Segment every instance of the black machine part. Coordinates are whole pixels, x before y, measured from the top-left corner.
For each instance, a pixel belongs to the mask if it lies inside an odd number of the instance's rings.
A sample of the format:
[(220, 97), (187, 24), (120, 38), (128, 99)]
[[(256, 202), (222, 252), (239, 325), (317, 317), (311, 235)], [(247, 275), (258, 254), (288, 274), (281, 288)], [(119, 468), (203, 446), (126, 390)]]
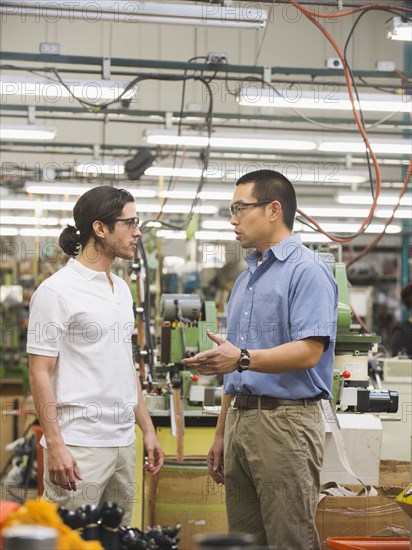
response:
[(365, 389), (358, 389), (357, 408), (357, 412), (363, 412), (380, 413), (378, 412), (395, 413), (398, 411), (399, 403), (399, 397), (398, 392), (389, 390), (370, 390), (365, 388)]

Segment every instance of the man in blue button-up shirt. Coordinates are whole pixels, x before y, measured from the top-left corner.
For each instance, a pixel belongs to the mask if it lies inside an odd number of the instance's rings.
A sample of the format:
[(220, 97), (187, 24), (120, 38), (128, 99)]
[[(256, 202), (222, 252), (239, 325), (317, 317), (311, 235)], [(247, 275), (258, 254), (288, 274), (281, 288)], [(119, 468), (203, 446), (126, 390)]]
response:
[(218, 346), (183, 362), (189, 366), (197, 368), (202, 374), (224, 374), (224, 396), (213, 445), (208, 454), (209, 473), (216, 482), (225, 483), (227, 512), (230, 532), (254, 534), (257, 544), (278, 550), (319, 549), (320, 545), (315, 523), (316, 507), (319, 491), (324, 441), (324, 427), (317, 404), (319, 399), (330, 399), (333, 369), (337, 314), (337, 289), (331, 270), (316, 253), (302, 245), (300, 237), (292, 233), (296, 207), (296, 196), (293, 186), (282, 174), (269, 170), (261, 170), (244, 175), (237, 181), (231, 205), (231, 223), (242, 248), (256, 250), (245, 259), (249, 267), (235, 282), (228, 305), (228, 332), (225, 340), (209, 332), (209, 336)]

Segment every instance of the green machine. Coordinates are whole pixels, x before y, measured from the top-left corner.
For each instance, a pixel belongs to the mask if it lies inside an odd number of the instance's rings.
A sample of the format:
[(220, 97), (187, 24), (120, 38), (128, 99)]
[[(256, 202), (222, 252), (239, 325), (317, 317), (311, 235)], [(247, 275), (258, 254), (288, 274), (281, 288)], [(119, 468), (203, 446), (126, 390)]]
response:
[(199, 378), (197, 374), (187, 368), (181, 363), (182, 359), (193, 356), (202, 351), (212, 349), (213, 343), (207, 335), (207, 330), (217, 332), (217, 315), (215, 303), (210, 301), (203, 302), (199, 296), (194, 294), (163, 294), (160, 300), (160, 308), (162, 320), (160, 342), (160, 361), (162, 366), (180, 377), (182, 390), (183, 406), (185, 410), (200, 410), (206, 405), (214, 405), (215, 399), (216, 387), (203, 386), (198, 383)]
[(335, 360), (332, 391), (334, 408), (343, 412), (397, 412), (398, 406), (398, 396), (397, 392), (373, 388), (370, 382), (368, 370), (368, 353), (374, 345), (380, 342), (380, 337), (374, 334), (363, 334), (351, 329), (351, 322), (352, 318), (349, 293), (349, 286), (345, 263), (335, 263), (333, 267), (339, 295), (337, 333), (335, 351)]
[(201, 298), (194, 294), (163, 294), (160, 301), (161, 316), (163, 320), (161, 328), (161, 349), (160, 360), (162, 364), (180, 363), (182, 359), (190, 357), (201, 351), (205, 351), (212, 348), (213, 342), (207, 337), (207, 330), (215, 332), (217, 328), (216, 323), (216, 307), (214, 302), (207, 301), (202, 304)]

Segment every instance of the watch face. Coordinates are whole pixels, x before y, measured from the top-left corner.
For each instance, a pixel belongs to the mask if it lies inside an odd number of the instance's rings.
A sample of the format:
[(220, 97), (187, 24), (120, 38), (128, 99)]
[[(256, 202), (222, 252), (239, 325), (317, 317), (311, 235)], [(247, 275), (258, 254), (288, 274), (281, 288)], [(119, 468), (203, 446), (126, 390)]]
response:
[(239, 362), (239, 364), (243, 367), (248, 367), (250, 363), (250, 357), (248, 356), (242, 356)]

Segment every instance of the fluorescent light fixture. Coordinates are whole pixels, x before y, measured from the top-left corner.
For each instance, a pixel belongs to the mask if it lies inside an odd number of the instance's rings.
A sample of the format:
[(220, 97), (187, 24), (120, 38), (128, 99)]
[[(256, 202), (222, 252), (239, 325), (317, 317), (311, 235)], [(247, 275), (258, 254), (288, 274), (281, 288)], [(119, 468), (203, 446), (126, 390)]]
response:
[[(279, 133), (276, 137), (272, 134), (263, 134), (217, 133), (211, 135), (210, 144), (212, 148), (245, 149), (272, 150), (312, 150), (316, 149), (316, 142), (312, 139), (301, 139), (294, 136)], [(171, 145), (181, 145), (197, 147), (206, 147), (208, 143), (208, 137), (201, 133), (195, 132), (186, 132), (180, 135), (174, 130), (169, 130), (160, 129), (156, 130), (148, 130), (144, 133), (148, 144)]]
[(160, 230), (156, 232), (156, 236), (160, 238), (169, 239), (181, 240), (185, 240), (187, 236), (185, 231)]
[(316, 164), (313, 170), (302, 170), (302, 172), (297, 172), (294, 177), (293, 170), (289, 167), (284, 175), (294, 184), (302, 182), (330, 184), (339, 183), (358, 184), (367, 181), (369, 175), (359, 172), (352, 172), (348, 170), (343, 170), (338, 168), (335, 173), (333, 165), (323, 164)]
[[(215, 242), (228, 241), (235, 241), (235, 233), (226, 231), (196, 231), (195, 235), (195, 239), (199, 241), (211, 241)], [(323, 243), (330, 242), (330, 238), (322, 233), (300, 233), (302, 242), (307, 243)], [(186, 231), (173, 231), (166, 229), (162, 229), (157, 232), (156, 236), (165, 239), (182, 240), (186, 239)]]
[[(331, 184), (331, 185), (340, 183), (357, 184), (367, 181), (368, 177), (366, 173), (359, 171), (351, 171), (327, 164), (314, 164), (312, 170), (308, 169), (302, 169), (299, 163), (288, 163), (286, 169), (282, 171), (283, 175), (289, 179), (292, 183), (297, 184), (301, 182)], [(264, 161), (262, 162), (230, 165), (224, 162), (216, 164), (222, 172), (222, 179), (227, 180), (235, 180), (247, 173), (258, 168), (265, 169), (278, 170), (278, 164)]]
[(67, 202), (61, 201), (48, 201), (44, 200), (38, 201), (31, 200), (3, 199), (0, 202), (0, 209), (3, 210), (11, 209), (12, 210), (46, 210), (67, 211), (71, 211), (75, 205), (74, 201)]
[(120, 0), (114, 3), (98, 0), (82, 6), (82, 2), (70, 0), (60, 3), (52, 3), (42, 0), (27, 0), (23, 3), (19, 0), (9, 0), (0, 6), (0, 13), (8, 15), (27, 16), (39, 16), (57, 19), (66, 18), (73, 19), (78, 18), (90, 23), (94, 23), (105, 20), (124, 23), (142, 23), (171, 24), (195, 26), (214, 26), (224, 28), (234, 27), (241, 28), (259, 29), (265, 26), (267, 19), (267, 10), (246, 5), (242, 6), (238, 5), (219, 6), (214, 4), (190, 5), (161, 3), (140, 1), (132, 2)]
[(208, 143), (208, 138), (204, 134), (195, 132), (186, 132), (183, 134), (178, 135), (176, 130), (170, 130), (158, 129), (156, 130), (146, 130), (144, 134), (147, 143), (159, 145), (179, 145), (199, 147), (206, 147)]
[[(247, 134), (231, 133), (214, 133), (209, 140), (212, 148), (274, 150), (291, 150), (303, 151), (316, 150), (324, 152), (355, 153), (365, 153), (365, 146), (361, 138), (343, 138), (339, 136), (330, 136), (320, 139), (314, 136), (300, 136), (278, 133), (274, 134), (264, 133), (251, 133)], [(208, 137), (199, 132), (186, 132), (180, 135), (174, 130), (159, 129), (155, 130), (148, 129), (145, 134), (146, 143), (160, 145), (178, 145), (198, 147), (207, 147)], [(408, 139), (400, 140), (386, 140), (375, 138), (370, 140), (373, 150), (380, 154), (412, 154), (412, 145)], [(313, 180), (314, 174), (308, 171), (307, 176)], [(227, 177), (234, 178), (236, 174), (231, 173)]]
[[(310, 216), (325, 218), (347, 218), (345, 219), (356, 218), (363, 219), (367, 217), (369, 213), (369, 209), (362, 209), (350, 207), (346, 208), (342, 207), (322, 207), (300, 206), (301, 210)], [(388, 209), (385, 210), (377, 208), (374, 213), (374, 217), (388, 219), (392, 214), (392, 210)], [(398, 209), (395, 214), (394, 218), (405, 219), (411, 219), (411, 210), (406, 210)]]
[(39, 228), (27, 228), (23, 229), (19, 229), (19, 233), (21, 236), (44, 237), (59, 237), (62, 231), (62, 229), (61, 228), (57, 229)]
[[(61, 201), (50, 201), (42, 200), (40, 201), (5, 199), (0, 201), (0, 210), (7, 210), (19, 209), (26, 210), (46, 210), (69, 211), (71, 212), (75, 204), (74, 201), (63, 202)], [(190, 204), (166, 204), (163, 209), (163, 212), (168, 213), (186, 214), (190, 212)], [(137, 203), (136, 207), (138, 212), (156, 213), (160, 212), (160, 204), (152, 203), (143, 203), (141, 204)], [(195, 207), (194, 212), (201, 214), (208, 214), (212, 215), (217, 213), (218, 209), (216, 206), (199, 205)]]
[[(394, 217), (396, 219), (407, 219), (411, 220), (412, 214), (410, 209), (406, 210), (400, 209), (400, 208), (395, 212)], [(391, 209), (383, 210), (377, 209), (374, 214), (375, 217), (378, 218), (388, 219), (392, 214), (393, 213)]]
[[(323, 152), (352, 153), (364, 153), (366, 150), (365, 144), (360, 138), (352, 140), (348, 138), (344, 139), (337, 137), (328, 137), (318, 145), (317, 150)], [(370, 138), (370, 144), (373, 151), (377, 154), (412, 155), (412, 144), (409, 139), (399, 140), (384, 140), (377, 138)]]
[(229, 201), (232, 199), (233, 195), (233, 191), (226, 192), (220, 191), (201, 191), (200, 194), (200, 199), (203, 200), (216, 200)]
[(195, 233), (195, 237), (197, 240), (210, 241), (235, 241), (235, 232), (215, 231), (206, 231), (200, 230)]
[(308, 215), (311, 216), (327, 218), (336, 218), (340, 217), (349, 218), (366, 218), (369, 213), (369, 209), (366, 208), (362, 209), (338, 207), (324, 207), (300, 206), (300, 209)]
[(62, 195), (70, 195), (79, 196), (89, 190), (93, 188), (93, 186), (88, 186), (72, 184), (53, 184), (47, 183), (25, 182), (25, 188), (26, 192), (32, 194), (39, 194)]
[[(145, 176), (168, 176), (186, 178), (200, 178), (202, 174), (202, 168), (179, 168), (156, 166), (150, 166), (145, 172)], [(204, 172), (204, 177), (208, 179), (211, 178), (221, 178), (222, 175), (220, 171), (213, 170), (211, 171), (206, 169)]]
[[(326, 223), (328, 222), (320, 224), (323, 230), (327, 232), (332, 234), (337, 233), (346, 233), (351, 234), (356, 233), (359, 229), (359, 224), (349, 223)], [(372, 223), (366, 228), (365, 233), (381, 233), (384, 229), (384, 224), (374, 224)], [(396, 234), (401, 232), (402, 230), (401, 226), (392, 224), (386, 228), (386, 233)], [(300, 230), (304, 232), (308, 231), (312, 231), (310, 228), (302, 224)]]
[(19, 233), (18, 229), (14, 227), (10, 227), (0, 226), (0, 235), (3, 236), (17, 236)]
[[(355, 224), (341, 223), (330, 223), (326, 222), (321, 224), (322, 228), (329, 233), (354, 233), (359, 230), (359, 225)], [(202, 223), (202, 228), (210, 230), (227, 230), (232, 228), (233, 239), (234, 237), (233, 228), (229, 222), (214, 220), (208, 220), (203, 222)], [(384, 225), (379, 224), (372, 224), (367, 228), (366, 233), (382, 233)], [(387, 233), (400, 233), (402, 229), (399, 225), (395, 225), (391, 224), (386, 230)], [(296, 221), (295, 227), (295, 231), (312, 231), (310, 228)], [(366, 216), (368, 213), (366, 210)]]
[[(190, 210), (190, 204), (165, 204), (162, 210), (165, 214), (189, 214)], [(137, 204), (136, 206), (137, 212), (141, 213), (143, 212), (156, 214), (160, 212), (160, 204)], [(216, 206), (195, 206), (195, 214), (216, 214), (217, 210), (218, 210)]]
[(117, 161), (103, 161), (96, 159), (92, 159), (94, 160), (90, 160), (79, 162), (75, 167), (75, 171), (79, 173), (85, 177), (92, 175), (110, 174), (113, 175), (124, 175), (124, 163)]
[(59, 219), (51, 217), (49, 218), (45, 217), (23, 216), (14, 216), (2, 215), (0, 219), (1, 224), (29, 225), (50, 226), (59, 225)]
[[(196, 231), (195, 234), (195, 240), (212, 241), (235, 241), (235, 236), (234, 232), (205, 231)], [(157, 232), (157, 236), (165, 239), (184, 240), (187, 238), (186, 231), (159, 230)]]
[[(182, 199), (193, 200), (196, 196), (196, 190), (172, 190), (170, 191), (163, 191), (159, 192), (158, 196), (162, 198), (177, 199)], [(201, 191), (199, 194), (199, 198), (202, 200), (215, 200), (230, 201), (233, 195), (233, 192), (209, 191)]]
[[(229, 221), (211, 220), (206, 220), (201, 223), (201, 227), (204, 229), (213, 230), (230, 230), (234, 231), (234, 227), (231, 225)], [(229, 210), (228, 212), (228, 217), (229, 215)]]
[(412, 21), (403, 21), (401, 17), (395, 17), (390, 20), (387, 37), (392, 40), (407, 41), (412, 41)]
[(25, 140), (53, 140), (56, 136), (56, 128), (47, 126), (41, 126), (33, 124), (21, 125), (2, 125), (0, 127), (0, 139)]
[[(373, 200), (370, 194), (366, 193), (338, 193), (336, 197), (337, 202), (342, 203), (340, 204), (372, 205)], [(391, 206), (396, 205), (399, 199), (399, 195), (392, 195), (380, 193), (378, 203), (380, 206), (384, 205)], [(405, 195), (401, 198), (400, 205), (412, 207), (412, 198), (410, 195), (406, 196)]]
[[(240, 105), (256, 107), (290, 108), (301, 109), (343, 110), (345, 111), (352, 110), (352, 105), (347, 92), (339, 92), (321, 91), (316, 88), (312, 90), (303, 90), (297, 86), (286, 86), (282, 89), (262, 88), (251, 86), (240, 90), (238, 101)], [(411, 95), (379, 94), (359, 94), (360, 104), (362, 111), (395, 112), (411, 112)], [(355, 100), (356, 109), (359, 110), (359, 103)]]
[(321, 243), (332, 242), (330, 238), (325, 235), (321, 233), (300, 233), (300, 236), (303, 243)]
[[(162, 210), (165, 213), (178, 213), (189, 214), (191, 206), (189, 204), (185, 205), (181, 204), (177, 205), (166, 204)], [(194, 210), (195, 213), (204, 214), (210, 214), (212, 215), (217, 213), (218, 209), (216, 206), (205, 206), (196, 206)]]
[[(55, 79), (38, 76), (34, 77), (30, 76), (10, 75), (3, 75), (0, 75), (0, 92), (3, 103), (7, 102), (7, 96), (21, 96), (26, 97), (30, 96), (55, 103), (59, 99), (72, 97), (73, 95), (78, 98), (91, 102), (98, 102), (102, 100), (116, 100), (126, 89), (128, 82), (105, 80), (72, 80), (74, 79), (63, 80), (64, 84)], [(133, 97), (137, 90), (133, 87), (122, 96), (122, 99), (129, 99)]]
[[(97, 186), (90, 185), (64, 184), (54, 184), (44, 183), (26, 182), (25, 188), (28, 193), (37, 194), (64, 195), (68, 195), (79, 196)], [(136, 198), (155, 198), (157, 194), (155, 190), (145, 189), (139, 188), (129, 189), (125, 187), (121, 187), (126, 189)], [(187, 198), (186, 196), (181, 198)]]

